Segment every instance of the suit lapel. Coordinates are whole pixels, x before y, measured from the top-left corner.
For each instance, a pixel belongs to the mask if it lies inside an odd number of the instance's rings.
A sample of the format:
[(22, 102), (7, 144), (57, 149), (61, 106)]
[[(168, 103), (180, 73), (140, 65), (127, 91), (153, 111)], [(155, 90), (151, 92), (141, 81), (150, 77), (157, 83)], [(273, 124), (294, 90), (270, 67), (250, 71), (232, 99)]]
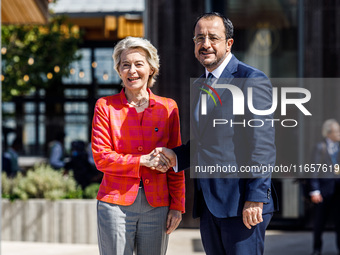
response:
[[(332, 158), (328, 151), (327, 147), (327, 143), (325, 139), (322, 145), (323, 155), (325, 161), (330, 165), (334, 164), (333, 163)], [(339, 155), (338, 156), (339, 158)]]
[[(216, 83), (219, 84), (229, 84), (236, 76), (238, 64), (239, 62), (237, 58), (233, 55), (230, 61), (222, 73), (220, 77), (217, 81)], [(200, 116), (200, 123), (199, 127), (200, 135), (204, 133), (208, 123), (214, 118), (214, 111), (215, 107), (217, 107), (221, 106), (217, 98), (213, 93), (214, 96), (216, 100), (217, 106), (215, 106), (215, 105), (214, 101), (210, 98), (208, 101), (207, 108), (207, 115), (203, 116)], [(221, 98), (222, 98), (223, 93), (228, 89), (225, 88), (215, 88), (216, 91)]]
[(193, 82), (191, 89), (191, 128), (193, 133), (197, 134), (198, 132), (200, 113), (200, 95), (201, 90), (199, 88), (201, 87), (201, 83), (204, 81), (204, 77), (203, 74), (200, 78)]

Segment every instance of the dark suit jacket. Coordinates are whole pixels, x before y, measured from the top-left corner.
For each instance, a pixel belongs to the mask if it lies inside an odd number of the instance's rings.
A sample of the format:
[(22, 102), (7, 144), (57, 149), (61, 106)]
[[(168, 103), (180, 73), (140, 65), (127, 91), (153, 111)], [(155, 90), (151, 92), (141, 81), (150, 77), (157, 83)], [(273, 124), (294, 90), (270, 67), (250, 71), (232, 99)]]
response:
[[(335, 190), (335, 186), (338, 181), (339, 183), (339, 179), (334, 177), (336, 177), (333, 172), (327, 171), (329, 172), (323, 173), (324, 172), (315, 173), (315, 174), (314, 178), (309, 179), (309, 192), (313, 191), (318, 190), (320, 191), (322, 196), (325, 197), (331, 196), (334, 194)], [(311, 162), (315, 164), (325, 164), (328, 166), (333, 165), (332, 161), (327, 149), (327, 144), (325, 140), (316, 145), (313, 151), (312, 156)], [(340, 162), (339, 159), (339, 152), (338, 155), (338, 163)]]
[[(251, 119), (272, 119), (273, 115), (258, 116), (250, 112), (246, 104), (249, 86), (253, 88), (253, 104), (255, 109), (261, 110), (270, 109), (272, 105), (272, 85), (264, 73), (239, 61), (237, 57), (233, 56), (226, 67), (217, 83), (228, 84), (233, 84), (242, 90), (245, 98), (245, 115), (233, 115), (233, 98), (229, 89), (216, 89), (221, 98), (223, 105), (214, 106), (213, 100), (208, 100), (207, 115), (198, 121), (191, 113), (191, 140), (186, 144), (174, 149), (178, 159), (178, 170), (183, 170), (192, 165), (228, 165), (237, 167), (251, 165), (274, 165), (276, 157), (275, 138), (275, 130), (268, 122), (262, 128), (244, 127), (240, 125), (219, 125), (213, 128), (212, 123), (213, 119), (225, 119), (237, 122), (247, 121)], [(241, 216), (245, 201), (264, 202), (263, 213), (269, 213), (274, 211), (273, 194), (276, 201), (276, 194), (271, 187), (271, 174), (253, 174), (246, 178), (205, 178), (195, 179), (195, 195), (193, 217), (199, 217), (202, 203), (202, 194), (209, 210), (215, 216), (221, 218)], [(195, 155), (191, 158), (195, 158), (195, 162), (190, 162), (190, 145)]]

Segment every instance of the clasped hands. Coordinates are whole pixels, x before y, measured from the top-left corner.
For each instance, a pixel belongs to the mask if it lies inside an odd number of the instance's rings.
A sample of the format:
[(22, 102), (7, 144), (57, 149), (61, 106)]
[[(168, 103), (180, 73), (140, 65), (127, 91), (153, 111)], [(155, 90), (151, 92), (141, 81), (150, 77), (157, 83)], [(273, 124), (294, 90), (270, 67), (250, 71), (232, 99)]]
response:
[(148, 154), (146, 155), (141, 156), (140, 163), (140, 165), (148, 167), (152, 169), (153, 170), (157, 170), (163, 173), (167, 172), (168, 169), (176, 165), (176, 154), (170, 149), (163, 147), (158, 147)]

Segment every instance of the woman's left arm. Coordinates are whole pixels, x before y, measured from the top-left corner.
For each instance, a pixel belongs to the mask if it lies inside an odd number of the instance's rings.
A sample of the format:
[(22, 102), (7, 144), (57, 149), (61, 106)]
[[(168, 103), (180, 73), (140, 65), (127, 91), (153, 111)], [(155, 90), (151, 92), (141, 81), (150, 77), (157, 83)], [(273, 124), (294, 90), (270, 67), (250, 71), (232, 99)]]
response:
[[(169, 234), (178, 227), (182, 217), (181, 214), (185, 212), (185, 182), (184, 171), (176, 173), (171, 169), (169, 169), (166, 174), (167, 176), (169, 193), (170, 195), (170, 210), (168, 214), (167, 227), (167, 233)], [(179, 114), (177, 104), (171, 99), (170, 109), (169, 124), (169, 141), (167, 145), (168, 148), (173, 148), (181, 145), (180, 128)]]

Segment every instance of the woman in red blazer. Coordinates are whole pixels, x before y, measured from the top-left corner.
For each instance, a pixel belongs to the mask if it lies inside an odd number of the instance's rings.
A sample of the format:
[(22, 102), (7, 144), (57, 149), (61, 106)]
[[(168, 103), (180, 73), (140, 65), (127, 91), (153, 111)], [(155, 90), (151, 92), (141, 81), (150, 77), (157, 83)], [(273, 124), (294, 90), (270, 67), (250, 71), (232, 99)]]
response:
[(163, 174), (150, 168), (161, 164), (169, 167), (169, 161), (162, 155), (153, 156), (153, 150), (157, 147), (165, 147), (172, 148), (181, 145), (178, 107), (174, 100), (154, 95), (150, 89), (159, 71), (159, 59), (156, 48), (147, 40), (140, 38), (128, 37), (119, 42), (114, 49), (114, 67), (122, 79), (123, 89), (119, 94), (102, 98), (97, 101), (94, 113), (92, 135), (92, 151), (97, 168), (104, 173), (97, 197), (98, 201), (97, 208), (99, 248), (101, 255), (117, 254), (132, 255), (134, 250), (139, 254), (158, 255), (166, 253), (169, 233), (176, 229), (180, 222), (185, 209), (185, 191), (184, 174), (171, 171)]

